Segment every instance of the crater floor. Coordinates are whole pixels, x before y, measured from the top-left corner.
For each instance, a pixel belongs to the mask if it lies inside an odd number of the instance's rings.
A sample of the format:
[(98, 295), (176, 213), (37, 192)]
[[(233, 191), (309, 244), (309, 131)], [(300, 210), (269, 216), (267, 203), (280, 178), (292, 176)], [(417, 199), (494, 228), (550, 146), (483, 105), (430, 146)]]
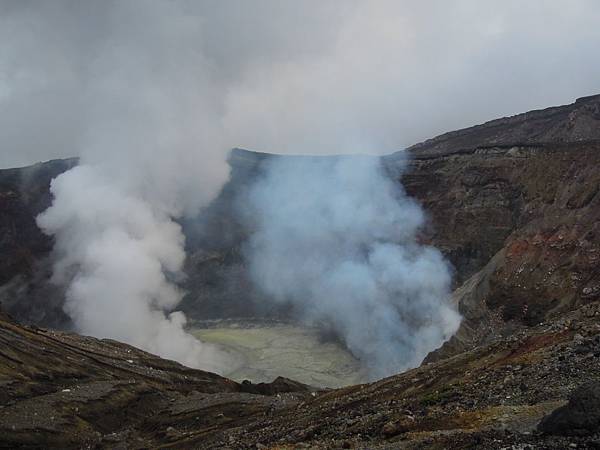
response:
[(337, 343), (323, 341), (316, 329), (290, 324), (235, 321), (223, 321), (204, 326), (198, 324), (190, 331), (201, 341), (215, 344), (231, 355), (240, 364), (222, 375), (237, 381), (249, 380), (253, 382), (270, 382), (278, 376), (284, 376), (313, 386), (334, 388), (365, 382), (365, 375), (358, 361), (345, 349)]

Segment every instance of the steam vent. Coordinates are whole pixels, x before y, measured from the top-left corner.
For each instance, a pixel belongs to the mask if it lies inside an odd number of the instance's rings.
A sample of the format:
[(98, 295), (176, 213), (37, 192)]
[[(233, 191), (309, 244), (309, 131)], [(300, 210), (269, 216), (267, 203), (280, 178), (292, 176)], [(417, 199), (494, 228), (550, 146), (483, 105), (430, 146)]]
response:
[(362, 2), (331, 0), (325, 2), (140, 0), (24, 2), (0, 1), (0, 449), (600, 449), (600, 93), (600, 58), (590, 58), (600, 47), (600, 3), (576, 0), (566, 5), (539, 0), (517, 5), (510, 2)]

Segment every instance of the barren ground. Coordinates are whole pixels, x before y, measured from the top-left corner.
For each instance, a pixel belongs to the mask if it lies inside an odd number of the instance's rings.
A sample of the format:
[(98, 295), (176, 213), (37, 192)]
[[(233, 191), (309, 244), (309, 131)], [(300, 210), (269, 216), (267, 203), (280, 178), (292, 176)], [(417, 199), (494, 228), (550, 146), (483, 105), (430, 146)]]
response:
[(278, 376), (288, 377), (313, 386), (335, 388), (359, 383), (365, 381), (359, 362), (346, 350), (336, 342), (324, 342), (315, 329), (283, 323), (267, 324), (258, 322), (254, 323), (239, 321), (223, 321), (210, 328), (194, 328), (192, 333), (202, 341), (216, 344), (232, 355), (234, 360), (239, 361), (239, 365), (223, 375), (239, 382), (247, 379), (253, 382), (270, 382)]

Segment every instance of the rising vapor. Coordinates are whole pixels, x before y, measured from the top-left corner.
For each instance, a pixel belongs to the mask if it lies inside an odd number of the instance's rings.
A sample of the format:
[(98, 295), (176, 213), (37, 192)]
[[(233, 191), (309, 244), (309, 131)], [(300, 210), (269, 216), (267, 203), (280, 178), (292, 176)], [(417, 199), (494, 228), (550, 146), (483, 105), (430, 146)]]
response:
[(205, 57), (189, 45), (200, 38), (200, 28), (176, 2), (118, 2), (105, 10), (105, 24), (111, 32), (94, 43), (94, 57), (86, 60), (86, 70), (93, 74), (82, 93), (85, 99), (85, 119), (80, 139), (81, 155), (79, 166), (57, 177), (50, 185), (54, 200), (50, 208), (38, 217), (39, 227), (56, 238), (54, 280), (67, 286), (65, 310), (81, 333), (117, 339), (190, 366), (222, 372), (233, 363), (215, 347), (201, 343), (185, 331), (186, 318), (182, 312), (174, 311), (182, 296), (175, 283), (183, 277), (184, 236), (175, 218), (194, 213), (215, 195), (228, 173), (224, 158), (226, 149), (220, 139), (218, 104), (211, 100), (214, 87), (207, 74)]
[[(0, 143), (0, 166), (18, 165), (55, 157), (80, 156), (80, 165), (53, 181), (54, 204), (38, 218), (42, 229), (56, 238), (55, 281), (68, 285), (66, 309), (80, 332), (120, 339), (193, 366), (217, 369), (225, 363), (222, 355), (185, 334), (183, 314), (174, 312), (181, 295), (176, 286), (181, 277), (184, 239), (176, 219), (195, 216), (215, 196), (227, 178), (226, 151), (236, 146), (288, 153), (381, 153), (395, 150), (443, 131), (515, 111), (568, 100), (598, 86), (600, 63), (588, 56), (596, 51), (600, 6), (586, 0), (573, 0), (566, 9), (559, 1), (496, 1), (493, 7), (474, 0), (428, 3), (404, 1), (202, 1), (180, 0), (75, 1), (7, 0), (0, 3)], [(307, 159), (290, 166), (278, 161), (251, 193), (248, 214), (257, 228), (248, 252), (255, 281), (276, 300), (296, 303), (307, 321), (327, 320), (355, 353), (374, 368), (374, 376), (414, 365), (455, 329), (459, 318), (445, 305), (449, 285), (447, 267), (436, 250), (416, 244), (415, 234), (423, 219), (420, 209), (381, 175), (380, 167), (369, 159), (342, 159), (324, 164)], [(540, 87), (539, 77), (554, 78)]]
[(423, 211), (384, 171), (379, 157), (351, 157), (284, 157), (272, 159), (265, 167), (263, 175), (238, 202), (248, 227), (255, 230), (246, 248), (252, 278), (268, 298), (278, 302), (291, 303), (301, 319), (310, 324), (328, 328), (336, 333), (352, 353), (360, 359), (372, 378), (382, 377), (418, 365), (428, 353), (438, 347), (456, 331), (461, 318), (449, 304), (451, 278), (447, 263), (435, 248), (418, 244), (416, 236), (424, 221)]
[(181, 312), (164, 313), (173, 310), (183, 296), (168, 277), (180, 274), (184, 260), (183, 244), (184, 238), (180, 228), (169, 216), (156, 210), (139, 198), (115, 188), (111, 176), (102, 176), (93, 166), (81, 165), (58, 177), (52, 182), (51, 191), (56, 198), (51, 207), (38, 217), (38, 223), (45, 232), (56, 236), (55, 253), (57, 257), (54, 273), (54, 282), (69, 285), (64, 308), (80, 331), (99, 337), (109, 337), (126, 342), (156, 354), (179, 361), (189, 366), (220, 371), (232, 364), (213, 346), (202, 344), (184, 331), (185, 317)]

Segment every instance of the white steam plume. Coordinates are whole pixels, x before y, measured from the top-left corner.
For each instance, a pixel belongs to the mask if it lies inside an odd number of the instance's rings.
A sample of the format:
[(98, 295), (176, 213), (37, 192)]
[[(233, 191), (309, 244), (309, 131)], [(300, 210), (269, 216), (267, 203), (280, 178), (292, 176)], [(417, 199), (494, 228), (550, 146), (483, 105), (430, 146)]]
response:
[(80, 332), (100, 337), (115, 338), (191, 366), (222, 372), (231, 363), (215, 347), (201, 343), (184, 330), (185, 316), (180, 312), (172, 312), (183, 296), (173, 282), (182, 276), (184, 235), (173, 219), (187, 213), (193, 213), (213, 197), (228, 174), (218, 112), (219, 105), (214, 96), (218, 84), (211, 80), (205, 56), (189, 43), (200, 40), (200, 30), (196, 18), (190, 18), (179, 4), (168, 2), (119, 2), (103, 10), (102, 19), (110, 32), (92, 44), (93, 57), (85, 59), (86, 84), (79, 93), (83, 96), (83, 128), (79, 141), (81, 152), (80, 165), (53, 180), (51, 190), (55, 198), (51, 207), (38, 217), (38, 223), (45, 232), (56, 236), (54, 280), (68, 285), (65, 308)]
[(84, 165), (75, 168), (52, 181), (52, 191), (55, 197), (54, 205), (38, 218), (39, 225), (48, 233), (56, 235), (55, 251), (59, 259), (55, 266), (54, 278), (61, 283), (70, 283), (67, 293), (65, 310), (73, 319), (80, 331), (99, 337), (109, 337), (129, 343), (156, 354), (176, 360), (190, 366), (216, 371), (221, 371), (231, 363), (213, 347), (199, 342), (184, 331), (185, 316), (180, 312), (163, 313), (178, 305), (182, 293), (167, 278), (167, 273), (176, 274), (180, 272), (184, 260), (183, 235), (180, 228), (169, 216), (137, 197), (115, 187), (111, 177), (106, 177), (93, 166)]
[(372, 378), (393, 374), (419, 364), (428, 353), (438, 347), (456, 331), (461, 317), (449, 304), (450, 278), (449, 268), (438, 250), (417, 243), (416, 235), (425, 218), (419, 205), (406, 196), (401, 187), (385, 175), (379, 157), (281, 157), (268, 162), (263, 175), (253, 186), (240, 204), (249, 223), (255, 230), (246, 249), (253, 280), (275, 301), (290, 302), (307, 323), (328, 326), (340, 336), (348, 348), (360, 359)]

